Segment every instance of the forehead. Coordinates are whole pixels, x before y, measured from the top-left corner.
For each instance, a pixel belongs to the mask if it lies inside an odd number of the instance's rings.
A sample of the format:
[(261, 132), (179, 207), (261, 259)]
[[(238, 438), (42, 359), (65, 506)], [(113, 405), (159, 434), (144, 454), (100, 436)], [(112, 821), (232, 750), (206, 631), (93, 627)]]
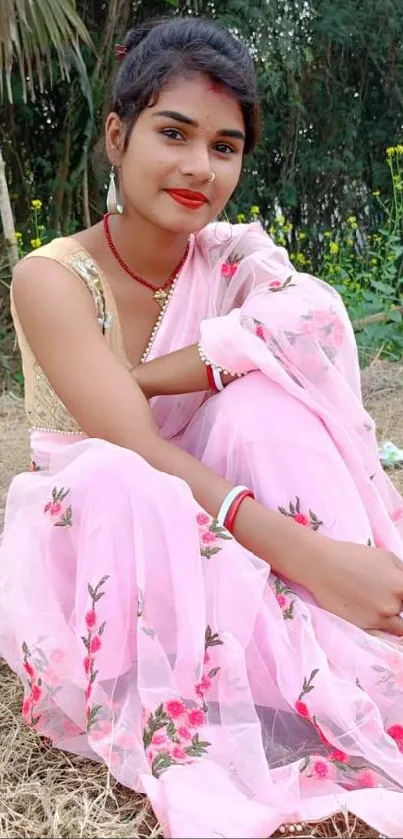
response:
[(206, 76), (199, 74), (185, 78), (179, 77), (174, 78), (161, 91), (158, 99), (148, 110), (151, 116), (155, 111), (168, 110), (180, 112), (185, 114), (203, 127), (216, 125), (220, 128), (233, 128), (244, 129), (244, 121), (241, 108), (235, 97), (223, 86)]

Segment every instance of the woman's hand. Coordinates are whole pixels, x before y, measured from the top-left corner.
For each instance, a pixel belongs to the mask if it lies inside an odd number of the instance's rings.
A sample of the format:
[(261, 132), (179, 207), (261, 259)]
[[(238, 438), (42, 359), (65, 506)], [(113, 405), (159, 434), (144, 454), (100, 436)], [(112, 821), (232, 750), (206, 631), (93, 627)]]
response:
[(319, 606), (366, 630), (376, 630), (403, 636), (403, 620), (400, 614), (403, 610), (403, 563), (392, 553), (386, 550), (351, 543), (328, 539), (319, 539), (317, 548), (319, 552), (314, 561), (307, 564), (308, 576), (304, 583), (313, 595)]

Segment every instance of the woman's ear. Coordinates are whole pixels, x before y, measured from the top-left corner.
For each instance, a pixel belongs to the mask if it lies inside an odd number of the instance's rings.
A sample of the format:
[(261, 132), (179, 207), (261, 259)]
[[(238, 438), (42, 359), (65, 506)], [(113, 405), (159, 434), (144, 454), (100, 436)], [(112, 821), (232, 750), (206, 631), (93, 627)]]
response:
[(120, 118), (116, 113), (112, 112), (107, 117), (105, 125), (105, 143), (106, 151), (110, 164), (118, 168), (120, 167), (122, 160), (125, 136), (125, 128)]

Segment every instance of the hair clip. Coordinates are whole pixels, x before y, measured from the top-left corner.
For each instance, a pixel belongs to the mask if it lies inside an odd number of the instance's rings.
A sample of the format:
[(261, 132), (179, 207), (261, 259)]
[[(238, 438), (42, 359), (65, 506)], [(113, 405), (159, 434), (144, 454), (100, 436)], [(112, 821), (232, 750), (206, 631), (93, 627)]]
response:
[(123, 61), (127, 54), (127, 47), (124, 46), (119, 44), (115, 44), (115, 59), (119, 62)]

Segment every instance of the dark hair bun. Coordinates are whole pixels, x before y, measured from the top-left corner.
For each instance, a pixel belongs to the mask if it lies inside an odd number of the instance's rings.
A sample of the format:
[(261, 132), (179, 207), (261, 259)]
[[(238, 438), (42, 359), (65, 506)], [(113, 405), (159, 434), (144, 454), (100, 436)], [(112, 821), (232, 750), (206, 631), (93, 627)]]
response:
[(130, 29), (125, 36), (123, 41), (123, 45), (127, 50), (128, 53), (135, 49), (139, 44), (147, 38), (152, 29), (161, 24), (168, 22), (169, 18), (155, 18), (157, 19), (152, 19), (140, 24), (134, 28)]

